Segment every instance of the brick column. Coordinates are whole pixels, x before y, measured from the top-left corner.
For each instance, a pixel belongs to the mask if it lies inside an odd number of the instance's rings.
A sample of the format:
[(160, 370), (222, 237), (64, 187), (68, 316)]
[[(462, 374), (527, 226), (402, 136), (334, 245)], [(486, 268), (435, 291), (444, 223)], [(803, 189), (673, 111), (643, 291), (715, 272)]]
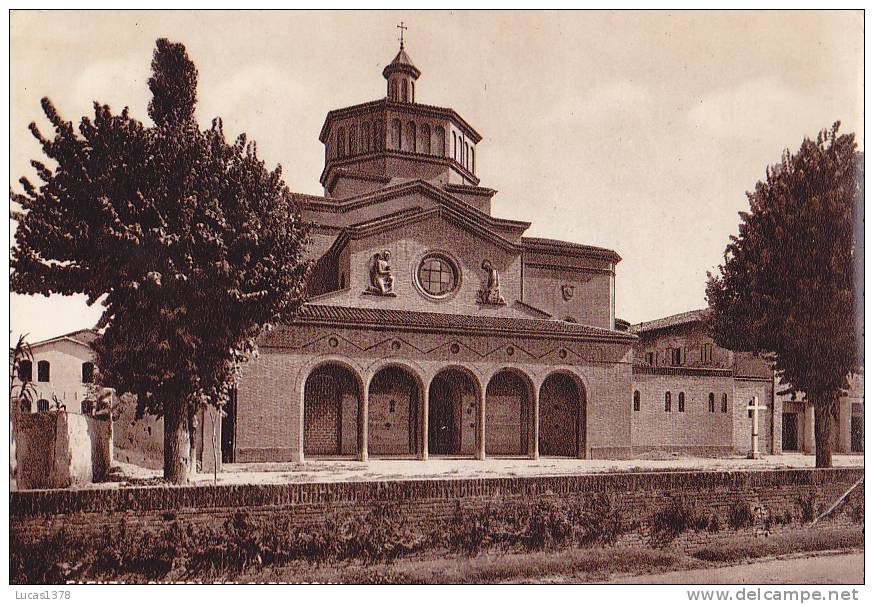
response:
[(358, 460), (364, 462), (368, 461), (368, 407), (366, 394), (362, 393), (359, 397), (358, 406)]
[(536, 386), (533, 390), (532, 410), (531, 429), (531, 445), (529, 449), (530, 458), (535, 460), (539, 458), (539, 392)]
[(479, 402), (478, 441), (477, 459), (485, 461), (486, 455), (486, 386), (481, 387)]
[(303, 404), (302, 404), (297, 408), (298, 416), (296, 419), (298, 425), (297, 434), (297, 440), (294, 444), (293, 458), (292, 461), (301, 462), (304, 460), (304, 433), (305, 429)]
[(425, 388), (421, 398), (422, 401), (420, 426), (421, 428), (419, 449), (419, 460), (428, 460), (428, 425), (429, 403), (429, 389)]

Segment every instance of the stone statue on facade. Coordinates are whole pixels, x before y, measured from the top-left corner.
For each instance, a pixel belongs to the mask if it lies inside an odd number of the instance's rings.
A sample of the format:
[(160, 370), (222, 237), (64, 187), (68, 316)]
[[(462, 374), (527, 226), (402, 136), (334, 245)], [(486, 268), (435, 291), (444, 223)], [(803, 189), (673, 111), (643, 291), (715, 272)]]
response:
[(486, 271), (487, 275), (486, 287), (479, 291), (479, 299), (482, 304), (497, 305), (506, 305), (505, 300), (501, 294), (500, 287), (499, 274), (497, 268), (487, 259), (482, 262), (482, 269)]
[(370, 266), (370, 285), (365, 293), (376, 295), (389, 296), (395, 296), (393, 289), (393, 285), (394, 281), (390, 262), (391, 254), (389, 250), (385, 250), (374, 254)]

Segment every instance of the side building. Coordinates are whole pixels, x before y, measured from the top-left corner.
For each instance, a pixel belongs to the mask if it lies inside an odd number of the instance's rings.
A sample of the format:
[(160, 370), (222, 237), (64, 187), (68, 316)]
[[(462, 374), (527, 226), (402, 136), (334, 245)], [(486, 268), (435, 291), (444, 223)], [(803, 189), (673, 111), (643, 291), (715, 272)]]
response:
[[(717, 346), (704, 327), (704, 310), (695, 310), (630, 326), (629, 331), (639, 337), (634, 356), (632, 394), (632, 431), (635, 454), (656, 451), (682, 452), (694, 455), (750, 454), (754, 414), (746, 408), (755, 396), (764, 409), (756, 413), (759, 449), (762, 454), (778, 454), (785, 451), (811, 453), (815, 450), (813, 414), (812, 406), (803, 399), (803, 395), (781, 394), (783, 389), (767, 361), (750, 353), (733, 351)], [(860, 376), (852, 376), (850, 391), (840, 400), (834, 450), (838, 453), (862, 452), (864, 448), (863, 435), (863, 382)]]
[(90, 343), (96, 338), (96, 331), (89, 329), (82, 329), (30, 344), (32, 359), (24, 359), (19, 362), (18, 377), (21, 382), (30, 382), (32, 389), (32, 401), (22, 401), (21, 412), (28, 413), (46, 411), (62, 406), (70, 413), (90, 414), (94, 412), (96, 393), (93, 386), (95, 367)]

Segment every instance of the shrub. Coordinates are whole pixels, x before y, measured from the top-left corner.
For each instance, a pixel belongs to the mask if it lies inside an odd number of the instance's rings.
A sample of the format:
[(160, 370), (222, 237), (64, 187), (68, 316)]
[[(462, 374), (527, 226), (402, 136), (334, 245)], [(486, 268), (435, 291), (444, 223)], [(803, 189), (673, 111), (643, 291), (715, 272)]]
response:
[(719, 515), (715, 512), (711, 512), (707, 527), (708, 531), (712, 533), (716, 533), (722, 530), (722, 522)]
[(653, 545), (666, 545), (672, 542), (677, 536), (689, 530), (700, 531), (709, 527), (712, 518), (708, 515), (697, 512), (686, 498), (674, 498), (672, 502), (651, 516), (649, 522), (651, 530), (651, 541)]
[(798, 502), (802, 522), (807, 523), (812, 522), (816, 516), (817, 503), (815, 494), (810, 493), (806, 496), (799, 497)]
[(729, 524), (734, 530), (738, 530), (749, 527), (754, 525), (755, 521), (755, 515), (750, 503), (742, 500), (736, 500), (730, 509), (728, 518)]

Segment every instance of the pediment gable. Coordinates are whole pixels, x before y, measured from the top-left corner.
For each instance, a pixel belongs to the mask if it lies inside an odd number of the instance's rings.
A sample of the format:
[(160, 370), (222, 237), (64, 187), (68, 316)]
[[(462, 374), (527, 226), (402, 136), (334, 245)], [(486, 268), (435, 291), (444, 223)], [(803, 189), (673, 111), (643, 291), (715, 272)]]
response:
[(500, 235), (516, 244), (530, 225), (529, 222), (495, 218), (470, 206), (455, 195), (428, 182), (420, 180), (412, 180), (353, 197), (337, 200), (326, 198), (299, 198), (303, 209), (322, 214), (347, 215), (403, 197), (419, 196), (434, 204), (454, 211), (458, 214), (478, 223), (483, 227)]

